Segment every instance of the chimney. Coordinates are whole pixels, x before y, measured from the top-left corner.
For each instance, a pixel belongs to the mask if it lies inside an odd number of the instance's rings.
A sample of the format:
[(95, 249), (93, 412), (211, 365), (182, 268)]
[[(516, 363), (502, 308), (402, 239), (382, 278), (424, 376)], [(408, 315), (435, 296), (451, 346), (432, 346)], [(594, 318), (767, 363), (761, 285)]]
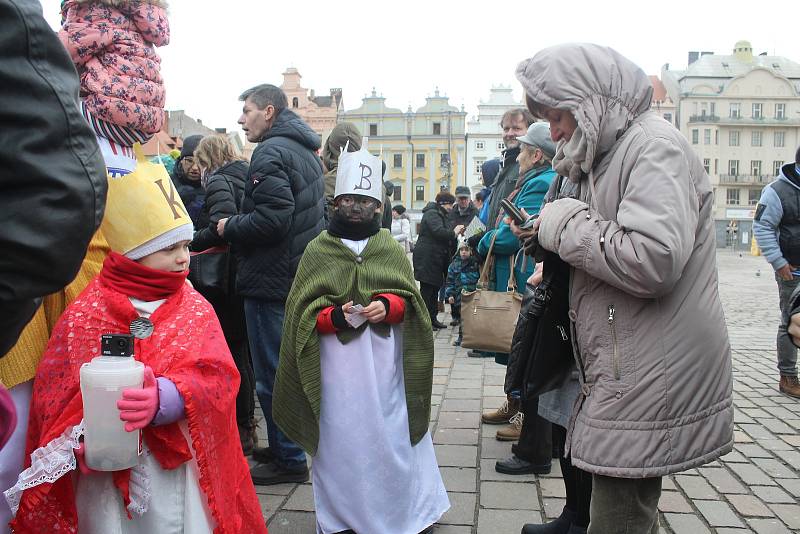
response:
[(201, 125), (203, 124), (201, 119), (196, 119), (197, 123)]
[(694, 63), (699, 57), (699, 52), (695, 51), (689, 51), (688, 54), (688, 65), (690, 65)]

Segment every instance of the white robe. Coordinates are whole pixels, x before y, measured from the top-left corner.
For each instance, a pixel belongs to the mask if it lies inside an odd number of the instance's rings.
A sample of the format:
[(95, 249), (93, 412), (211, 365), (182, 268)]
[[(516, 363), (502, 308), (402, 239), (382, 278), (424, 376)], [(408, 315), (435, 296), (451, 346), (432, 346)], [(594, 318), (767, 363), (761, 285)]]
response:
[[(410, 442), (403, 373), (401, 325), (392, 326), (390, 337), (384, 338), (368, 328), (358, 337), (343, 346), (334, 334), (321, 336), (320, 350), (322, 391), (319, 447), (313, 462), (313, 485), (318, 533), (329, 534), (351, 529), (358, 534), (417, 534), (437, 521), (450, 505), (437, 463), (429, 432), (413, 447)], [(359, 255), (363, 250), (368, 240), (356, 242), (342, 239), (343, 243)]]

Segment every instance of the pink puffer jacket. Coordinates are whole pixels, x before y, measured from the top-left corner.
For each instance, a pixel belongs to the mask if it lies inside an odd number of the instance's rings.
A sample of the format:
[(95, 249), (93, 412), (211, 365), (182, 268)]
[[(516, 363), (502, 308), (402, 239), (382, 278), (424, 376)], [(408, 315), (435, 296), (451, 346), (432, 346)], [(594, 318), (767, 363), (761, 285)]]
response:
[(169, 44), (169, 25), (164, 4), (158, 0), (68, 0), (62, 3), (63, 23), (59, 35), (77, 68), (81, 79), (81, 96), (88, 111), (95, 116), (114, 124), (152, 134), (160, 130), (164, 121), (165, 90), (160, 72), (160, 59), (154, 47)]

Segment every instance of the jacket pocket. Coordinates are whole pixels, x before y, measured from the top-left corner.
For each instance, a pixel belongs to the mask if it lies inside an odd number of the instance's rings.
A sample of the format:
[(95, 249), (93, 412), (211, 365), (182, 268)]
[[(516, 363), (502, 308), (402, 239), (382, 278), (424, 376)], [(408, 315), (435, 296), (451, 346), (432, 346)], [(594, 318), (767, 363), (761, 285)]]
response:
[(611, 345), (611, 360), (613, 377), (615, 381), (619, 381), (621, 377), (620, 374), (620, 356), (619, 352), (620, 350), (618, 341), (616, 323), (615, 325), (616, 317), (616, 310), (614, 304), (608, 304), (608, 317), (607, 321), (609, 325)]

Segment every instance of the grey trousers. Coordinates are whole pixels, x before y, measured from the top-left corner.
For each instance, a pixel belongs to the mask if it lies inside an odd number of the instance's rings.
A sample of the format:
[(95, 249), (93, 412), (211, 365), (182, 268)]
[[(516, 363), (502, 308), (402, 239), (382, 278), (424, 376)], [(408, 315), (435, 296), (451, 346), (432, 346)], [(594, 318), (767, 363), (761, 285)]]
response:
[(783, 321), (779, 325), (777, 335), (777, 349), (778, 369), (781, 376), (797, 376), (797, 349), (792, 342), (786, 328), (791, 310), (792, 303), (790, 298), (793, 292), (800, 282), (800, 278), (795, 277), (792, 281), (784, 281), (776, 273), (776, 278), (779, 290), (780, 308)]
[(590, 521), (587, 534), (659, 534), (658, 514), (658, 502), (661, 494), (662, 478), (627, 479), (610, 477), (594, 474), (592, 478), (592, 490), (590, 508)]

